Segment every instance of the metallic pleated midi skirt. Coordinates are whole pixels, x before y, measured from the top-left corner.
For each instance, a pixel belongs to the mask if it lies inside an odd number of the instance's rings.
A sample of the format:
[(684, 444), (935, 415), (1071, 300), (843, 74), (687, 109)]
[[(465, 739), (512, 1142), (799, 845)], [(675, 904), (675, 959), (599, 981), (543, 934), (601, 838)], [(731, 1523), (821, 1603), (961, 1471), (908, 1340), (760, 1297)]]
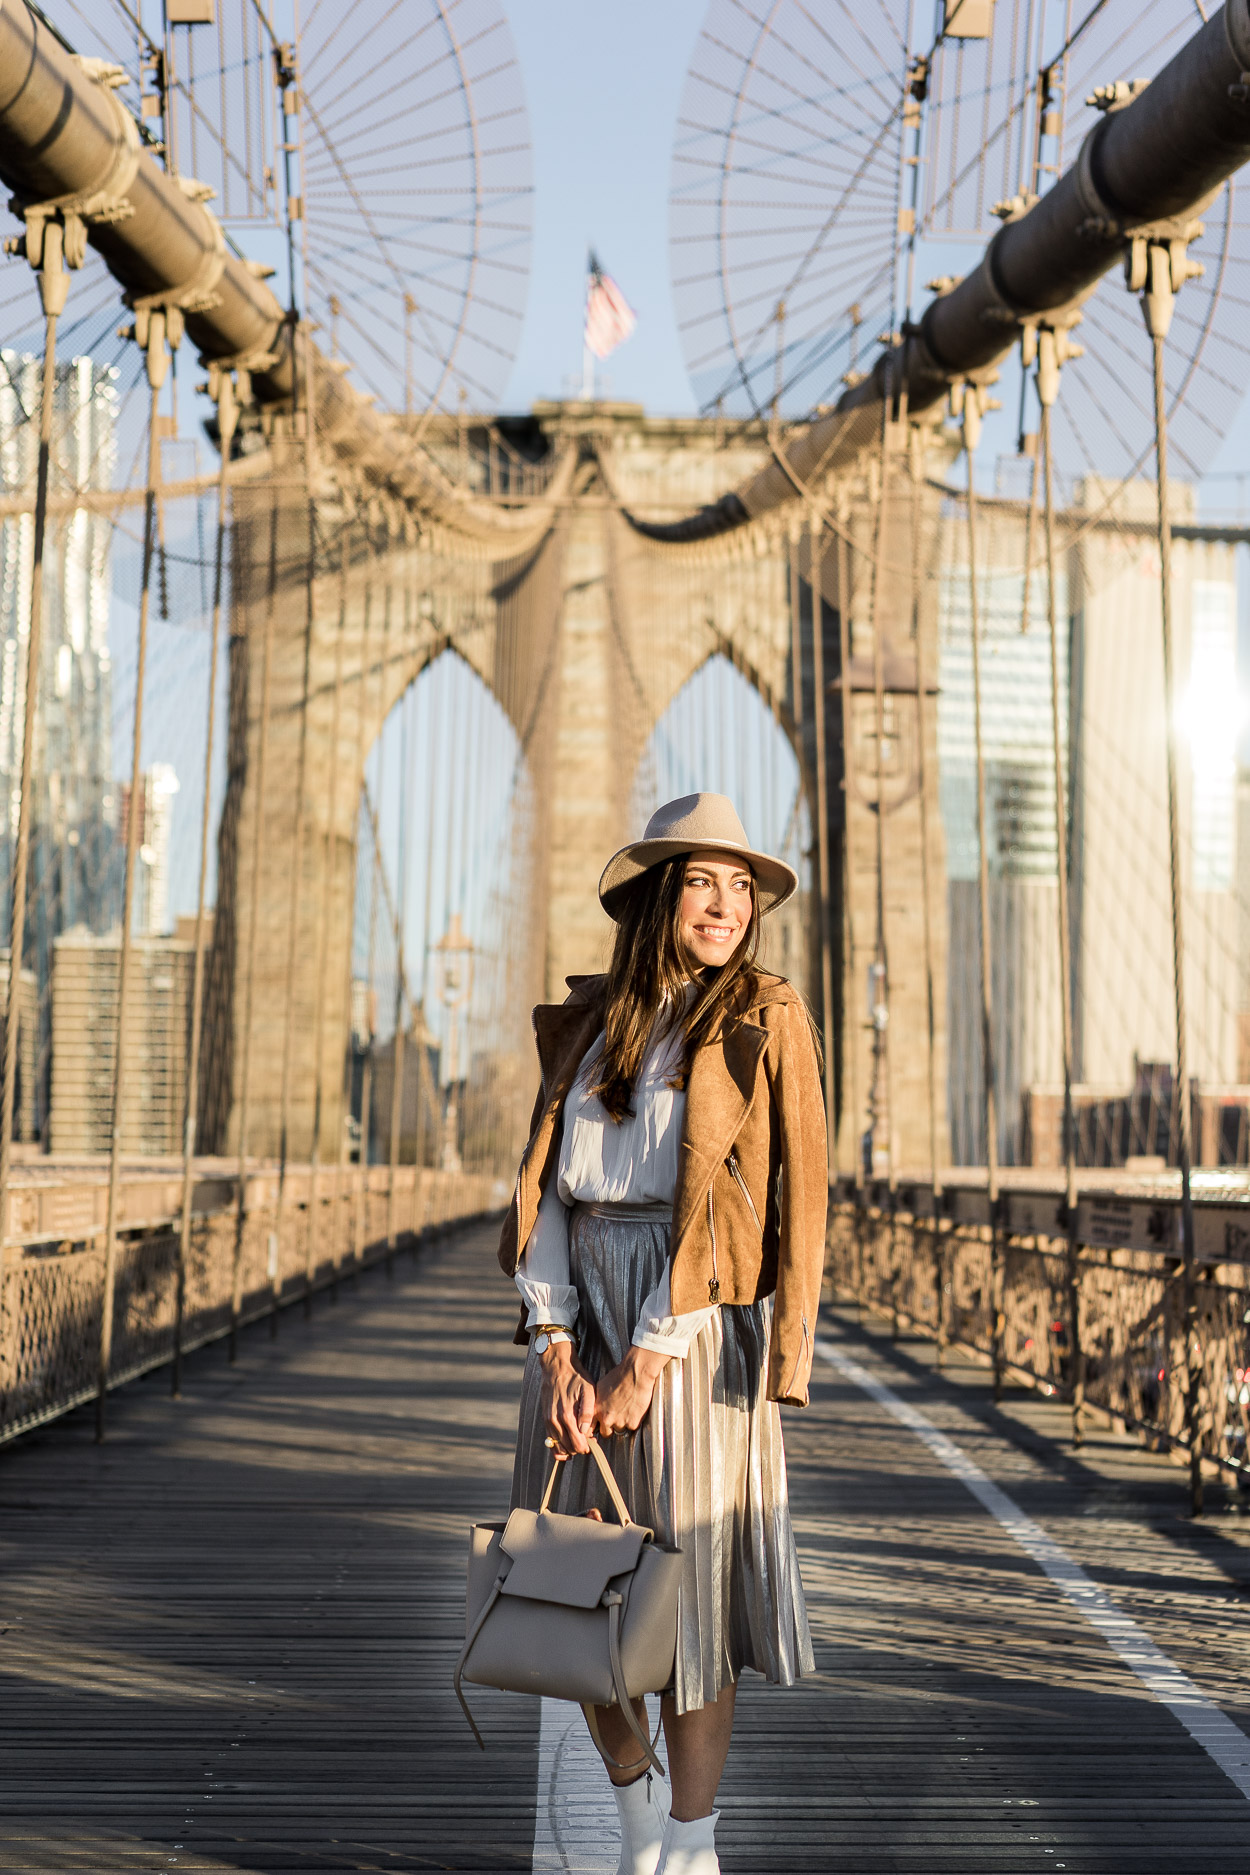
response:
[[(771, 1301), (753, 1304), (721, 1307), (692, 1341), (684, 1361), (670, 1360), (662, 1370), (647, 1418), (636, 1434), (607, 1441), (604, 1448), (632, 1516), (683, 1553), (674, 1690), (679, 1713), (708, 1704), (747, 1667), (784, 1686), (815, 1669), (790, 1515), (779, 1406), (766, 1398)], [(629, 1347), (645, 1301), (659, 1281), (668, 1261), (671, 1215), (665, 1206), (578, 1205), (570, 1217), (570, 1276), (579, 1296), (578, 1352), (595, 1379), (620, 1362)], [(541, 1363), (531, 1350), (524, 1372), (512, 1504), (537, 1509), (551, 1464), (541, 1412)], [(574, 1515), (596, 1505), (609, 1520), (615, 1517), (591, 1460), (576, 1457), (564, 1465), (552, 1507)]]

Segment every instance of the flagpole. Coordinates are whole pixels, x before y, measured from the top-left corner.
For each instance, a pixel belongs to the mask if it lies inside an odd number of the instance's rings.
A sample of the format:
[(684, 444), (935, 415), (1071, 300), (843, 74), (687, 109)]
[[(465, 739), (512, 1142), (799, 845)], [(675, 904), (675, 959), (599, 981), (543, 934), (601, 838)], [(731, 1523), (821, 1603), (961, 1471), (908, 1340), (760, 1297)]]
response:
[(595, 361), (607, 356), (629, 337), (636, 323), (636, 316), (613, 279), (604, 273), (593, 250), (589, 252), (584, 329), (582, 397), (583, 402), (593, 402), (596, 394)]
[(586, 284), (584, 300), (582, 402), (594, 402), (594, 357), (589, 344), (589, 325), (590, 295), (597, 268), (596, 258), (593, 249), (588, 251)]

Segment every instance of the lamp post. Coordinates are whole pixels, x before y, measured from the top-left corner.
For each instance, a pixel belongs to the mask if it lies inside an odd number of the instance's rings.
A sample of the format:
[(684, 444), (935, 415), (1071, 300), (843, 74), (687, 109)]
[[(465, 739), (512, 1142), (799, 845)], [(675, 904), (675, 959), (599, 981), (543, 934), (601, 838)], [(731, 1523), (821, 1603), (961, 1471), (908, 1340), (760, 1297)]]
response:
[(462, 927), (459, 912), (453, 913), (444, 936), (432, 947), (438, 966), (438, 996), (447, 1014), (447, 1091), (443, 1121), (443, 1139), (440, 1161), (443, 1171), (459, 1174), (462, 1170), (459, 1140), (458, 1082), (459, 1076), (459, 1013), (467, 1006), (472, 992), (474, 946)]

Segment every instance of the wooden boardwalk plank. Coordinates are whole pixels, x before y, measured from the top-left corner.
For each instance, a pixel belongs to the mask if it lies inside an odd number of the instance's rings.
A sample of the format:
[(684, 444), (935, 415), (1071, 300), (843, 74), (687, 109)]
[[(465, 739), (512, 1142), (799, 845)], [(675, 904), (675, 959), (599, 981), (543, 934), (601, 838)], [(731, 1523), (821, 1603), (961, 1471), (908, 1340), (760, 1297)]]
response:
[[(465, 1526), (506, 1503), (520, 1354), (509, 1344), (514, 1311), (484, 1231), (464, 1234), (316, 1305), (310, 1325), (288, 1313), (275, 1343), (251, 1330), (235, 1370), (212, 1348), (190, 1361), (182, 1403), (169, 1402), (160, 1374), (115, 1396), (110, 1445), (95, 1449), (85, 1413), (48, 1428), (0, 1456), (0, 1870), (23, 1871), (457, 1871), (503, 1874), (532, 1866), (539, 1715), (536, 1701), (478, 1694), (490, 1753), (476, 1752), (448, 1679), (462, 1626)], [(1250, 1804), (946, 1469), (860, 1390), (819, 1368), (810, 1412), (786, 1416), (793, 1498), (817, 1648), (818, 1677), (785, 1695), (748, 1678), (723, 1798), (725, 1875), (794, 1871), (944, 1875), (1244, 1870), (1250, 1843)], [(1250, 1727), (1247, 1524), (1232, 1516), (1186, 1525), (1176, 1472), (1124, 1442), (1097, 1438), (1079, 1458), (1059, 1447), (1060, 1416), (1030, 1395), (994, 1409), (974, 1369), (935, 1376), (927, 1349), (892, 1350), (841, 1316), (834, 1325), (849, 1350), (972, 1455), (1243, 1729)], [(602, 1856), (584, 1867), (615, 1869), (607, 1799)]]

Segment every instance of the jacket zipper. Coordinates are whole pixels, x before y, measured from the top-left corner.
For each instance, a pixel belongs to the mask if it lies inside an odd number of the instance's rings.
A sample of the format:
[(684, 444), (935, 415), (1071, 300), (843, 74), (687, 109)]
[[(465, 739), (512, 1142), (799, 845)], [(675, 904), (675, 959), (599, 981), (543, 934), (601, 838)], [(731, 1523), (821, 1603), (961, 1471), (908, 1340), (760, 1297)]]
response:
[(800, 1352), (795, 1361), (789, 1381), (785, 1390), (787, 1396), (791, 1395), (793, 1390), (793, 1383), (798, 1371), (801, 1362), (807, 1354), (809, 1338), (808, 1320), (805, 1313), (801, 1318), (802, 1326), (802, 1344)]
[(716, 1233), (715, 1229), (713, 1189), (709, 1185), (707, 1202), (709, 1228), (711, 1243), (713, 1273), (708, 1285), (710, 1302), (717, 1304), (720, 1300), (720, 1287), (718, 1273)]
[(762, 1237), (763, 1232), (757, 1210), (739, 1166), (735, 1151), (731, 1149), (727, 1161), (729, 1169), (746, 1202), (756, 1226)]

